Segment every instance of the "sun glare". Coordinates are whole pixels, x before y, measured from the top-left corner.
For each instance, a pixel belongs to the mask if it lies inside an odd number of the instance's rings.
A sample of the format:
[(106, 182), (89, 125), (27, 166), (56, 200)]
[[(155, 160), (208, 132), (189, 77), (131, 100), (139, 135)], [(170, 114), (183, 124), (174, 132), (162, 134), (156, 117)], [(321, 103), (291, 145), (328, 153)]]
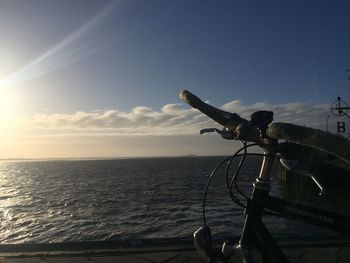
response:
[(3, 131), (7, 129), (10, 127), (12, 123), (12, 119), (15, 111), (15, 99), (14, 94), (9, 90), (11, 89), (1, 88), (0, 91), (0, 127), (2, 131)]

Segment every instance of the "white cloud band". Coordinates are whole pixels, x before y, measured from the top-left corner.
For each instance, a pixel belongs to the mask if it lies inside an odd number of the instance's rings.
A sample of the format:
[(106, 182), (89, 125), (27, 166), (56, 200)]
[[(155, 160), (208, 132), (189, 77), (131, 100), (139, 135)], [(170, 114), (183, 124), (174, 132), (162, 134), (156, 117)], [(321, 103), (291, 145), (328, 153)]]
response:
[[(142, 106), (135, 107), (131, 111), (126, 112), (113, 109), (109, 110), (89, 112), (84, 112), (80, 111), (72, 114), (38, 114), (26, 120), (27, 128), (39, 130), (51, 130), (51, 134), (55, 130), (59, 133), (88, 134), (103, 135), (101, 134), (128, 135), (179, 135), (196, 134), (200, 129), (217, 125), (207, 117), (195, 109), (185, 109), (182, 104), (167, 104), (158, 111)], [(274, 112), (274, 121), (287, 122), (303, 125), (316, 128), (324, 128), (329, 109), (328, 105), (313, 105), (298, 103), (292, 103), (275, 105), (264, 103), (257, 103), (253, 105), (245, 105), (241, 102), (236, 100), (225, 104), (221, 108), (228, 111), (237, 113), (243, 117), (248, 118), (251, 113), (258, 110), (270, 110)]]

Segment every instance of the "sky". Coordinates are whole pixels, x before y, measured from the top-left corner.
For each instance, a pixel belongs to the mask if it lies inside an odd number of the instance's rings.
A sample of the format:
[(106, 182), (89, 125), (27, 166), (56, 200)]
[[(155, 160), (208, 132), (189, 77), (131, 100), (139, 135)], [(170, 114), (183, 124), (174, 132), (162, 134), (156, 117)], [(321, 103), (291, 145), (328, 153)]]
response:
[(115, 0), (26, 0), (0, 0), (0, 158), (64, 158), (149, 156), (208, 155), (228, 154), (238, 147), (237, 142), (225, 141), (213, 135), (199, 136), (199, 130), (216, 124), (180, 101), (178, 95), (181, 89), (188, 89), (203, 99), (220, 108), (239, 113), (246, 118), (256, 110), (266, 109), (274, 111), (275, 120), (334, 131), (338, 120), (348, 122), (347, 118), (337, 118), (330, 113), (329, 106), (339, 95), (347, 102), (350, 89), (349, 72), (344, 71), (350, 67), (349, 1), (300, 0), (292, 1), (241, 1), (171, 0), (167, 1)]

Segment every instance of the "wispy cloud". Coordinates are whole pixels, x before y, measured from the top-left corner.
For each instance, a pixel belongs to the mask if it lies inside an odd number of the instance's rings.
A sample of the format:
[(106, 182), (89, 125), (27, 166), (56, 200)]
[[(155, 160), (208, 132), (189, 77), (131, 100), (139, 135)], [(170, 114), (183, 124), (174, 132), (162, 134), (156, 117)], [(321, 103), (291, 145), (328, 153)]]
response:
[[(148, 107), (142, 106), (138, 106), (127, 112), (114, 109), (90, 112), (84, 112), (80, 111), (72, 114), (38, 114), (26, 120), (26, 124), (27, 128), (45, 130), (51, 134), (56, 130), (58, 133), (75, 134), (94, 134), (98, 136), (109, 134), (120, 135), (184, 135), (197, 134), (200, 129), (207, 127), (219, 126), (197, 110), (185, 108), (183, 104), (167, 104), (159, 110), (154, 110)], [(244, 117), (249, 119), (250, 114), (257, 110), (266, 109), (274, 112), (274, 121), (287, 122), (318, 128), (325, 128), (325, 123), (327, 115), (329, 111), (328, 105), (314, 105), (298, 103), (293, 103), (277, 105), (262, 103), (258, 103), (251, 105), (246, 105), (239, 101), (231, 101), (220, 108), (231, 112), (235, 112)]]

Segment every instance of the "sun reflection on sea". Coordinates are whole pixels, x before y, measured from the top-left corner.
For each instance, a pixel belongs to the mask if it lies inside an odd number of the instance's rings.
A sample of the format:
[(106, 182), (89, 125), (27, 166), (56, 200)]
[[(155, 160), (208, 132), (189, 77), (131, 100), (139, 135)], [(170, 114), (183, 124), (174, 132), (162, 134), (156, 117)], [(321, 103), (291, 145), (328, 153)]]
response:
[(28, 225), (26, 213), (23, 209), (30, 204), (32, 198), (30, 192), (25, 193), (24, 185), (30, 185), (30, 177), (24, 182), (18, 182), (18, 173), (25, 173), (25, 171), (18, 169), (10, 169), (15, 164), (12, 162), (4, 161), (0, 161), (0, 190), (1, 194), (0, 199), (0, 242), (5, 242), (10, 239), (18, 239), (25, 240), (26, 236), (28, 236), (27, 225)]

